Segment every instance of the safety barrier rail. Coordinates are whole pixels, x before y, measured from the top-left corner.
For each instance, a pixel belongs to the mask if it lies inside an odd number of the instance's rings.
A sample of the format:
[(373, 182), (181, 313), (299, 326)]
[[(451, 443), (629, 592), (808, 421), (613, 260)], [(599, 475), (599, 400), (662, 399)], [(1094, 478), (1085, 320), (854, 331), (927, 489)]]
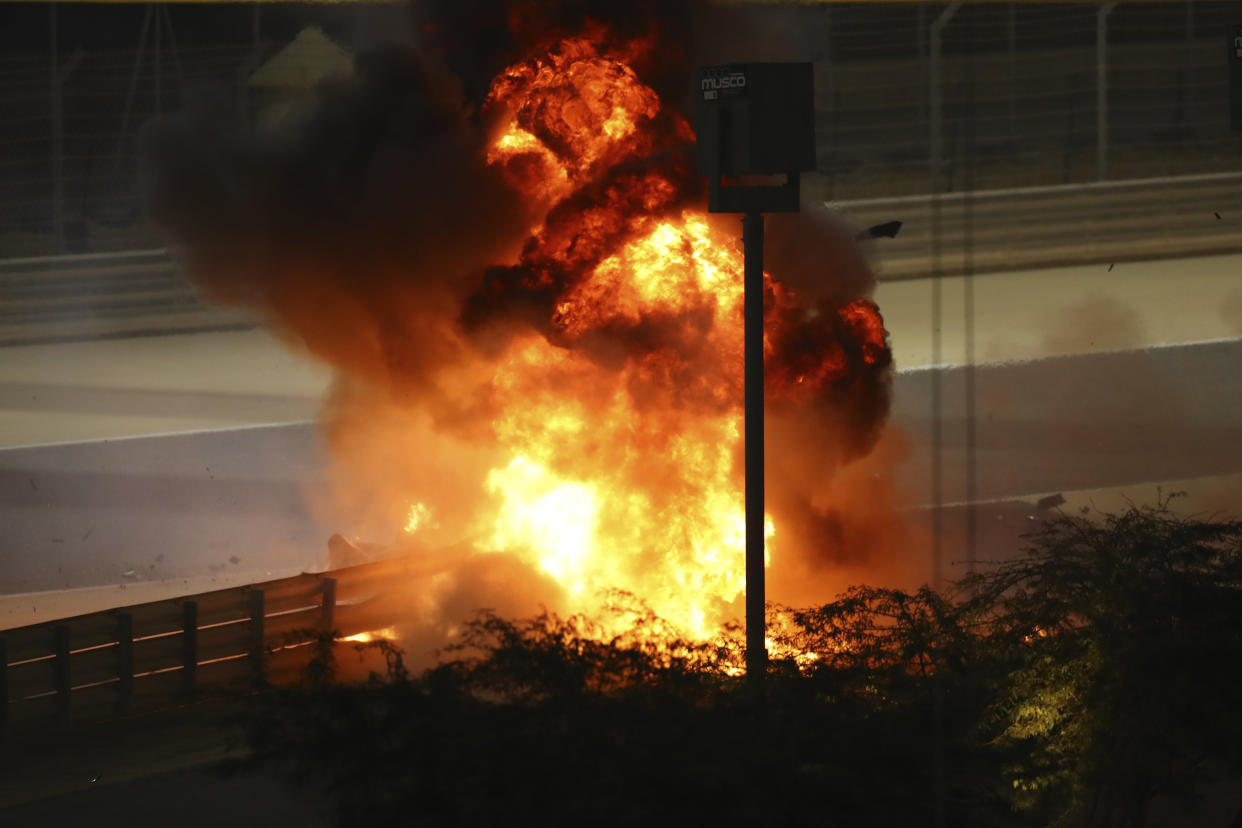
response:
[(399, 558), (86, 614), (46, 623), (0, 631), (0, 734), (98, 719), (171, 705), (207, 688), (241, 688), (265, 683), (284, 684), (296, 681), (313, 656), (311, 644), (320, 633), (331, 631), (347, 636), (389, 627), (404, 600), (402, 592), (420, 572), (411, 558)]
[(904, 223), (896, 239), (879, 241), (875, 250), (881, 279), (917, 278), (934, 274), (955, 275), (967, 271), (986, 272), (1080, 264), (1242, 252), (1242, 176), (1241, 172), (1073, 185), (991, 190), (834, 202), (829, 205), (860, 228), (897, 219)]

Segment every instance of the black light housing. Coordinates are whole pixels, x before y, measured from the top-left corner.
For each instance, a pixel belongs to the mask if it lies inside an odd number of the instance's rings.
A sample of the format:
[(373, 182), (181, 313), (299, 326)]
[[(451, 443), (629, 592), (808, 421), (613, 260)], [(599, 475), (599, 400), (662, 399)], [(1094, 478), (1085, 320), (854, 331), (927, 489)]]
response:
[[(798, 212), (799, 200), (799, 173), (816, 169), (812, 63), (795, 63), (742, 63), (703, 67), (696, 74), (696, 120), (699, 172), (709, 178), (709, 212)], [(783, 176), (785, 181), (755, 185), (746, 179), (765, 176)], [(725, 178), (742, 179), (742, 184), (728, 184)]]

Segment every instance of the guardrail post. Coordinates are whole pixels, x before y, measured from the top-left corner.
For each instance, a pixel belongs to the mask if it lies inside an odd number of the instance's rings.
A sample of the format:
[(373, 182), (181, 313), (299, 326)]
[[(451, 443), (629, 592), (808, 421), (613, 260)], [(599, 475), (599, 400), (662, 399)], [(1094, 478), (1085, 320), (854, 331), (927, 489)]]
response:
[(133, 663), (133, 632), (132, 615), (128, 613), (120, 613), (116, 616), (117, 628), (116, 636), (117, 644), (117, 670), (118, 678), (116, 708), (118, 712), (126, 712), (131, 705), (132, 697), (134, 668)]
[(1107, 55), (1107, 18), (1116, 6), (1116, 2), (1109, 2), (1101, 5), (1097, 12), (1097, 42), (1096, 47), (1097, 61), (1097, 180), (1105, 180), (1108, 176), (1108, 78)]
[(265, 638), (265, 596), (263, 590), (254, 590), (249, 593), (250, 615), (250, 629), (251, 633), (249, 649), (252, 677), (256, 684), (264, 684), (266, 679), (264, 642)]
[(197, 683), (198, 643), (197, 638), (198, 622), (197, 603), (193, 601), (185, 601), (182, 606), (183, 610), (183, 687), (186, 692), (192, 692), (196, 689)]
[(9, 700), (7, 673), (7, 646), (4, 638), (0, 637), (0, 737), (2, 739), (7, 725)]
[(324, 578), (322, 582), (322, 613), (321, 624), (323, 631), (327, 632), (334, 629), (334, 614), (336, 599), (337, 580), (333, 578)]
[(67, 626), (59, 625), (54, 628), (54, 657), (55, 684), (59, 711), (62, 718), (67, 717), (70, 711), (70, 701), (71, 681), (69, 659), (70, 654), (69, 643), (69, 632)]

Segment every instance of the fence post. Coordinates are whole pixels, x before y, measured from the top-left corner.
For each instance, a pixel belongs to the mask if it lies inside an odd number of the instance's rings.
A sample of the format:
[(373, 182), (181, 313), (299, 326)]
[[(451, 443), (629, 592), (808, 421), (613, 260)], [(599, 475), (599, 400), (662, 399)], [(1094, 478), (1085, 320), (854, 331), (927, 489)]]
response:
[(1008, 75), (1008, 103), (1009, 141), (1016, 151), (1018, 140), (1016, 125), (1016, 81), (1017, 77), (1016, 62), (1017, 43), (1016, 36), (1016, 5), (1013, 1), (1008, 6), (1007, 29)]
[(60, 74), (58, 41), (57, 8), (53, 4), (50, 8), (50, 60), (49, 65), (52, 172), (52, 213), (54, 244), (54, 254), (59, 255), (64, 253), (64, 197), (63, 168), (64, 164), (63, 143), (63, 99)]
[(1116, 2), (1109, 2), (1101, 5), (1097, 12), (1097, 42), (1096, 46), (1097, 62), (1097, 180), (1105, 180), (1108, 176), (1108, 83), (1107, 48), (1107, 18), (1116, 6)]
[(7, 726), (9, 699), (7, 673), (7, 646), (4, 638), (0, 636), (0, 739), (2, 739)]
[[(931, 277), (931, 303), (933, 364), (940, 364), (942, 301), (941, 266), (941, 241), (942, 137), (941, 47), (943, 30), (962, 5), (962, 1), (948, 4), (932, 24), (929, 41), (929, 119), (930, 133), (929, 160), (932, 270)], [(941, 561), (942, 550), (941, 529), (943, 491), (942, 464), (941, 376), (938, 370), (932, 373), (932, 553), (933, 583), (939, 589), (942, 581)], [(945, 824), (945, 789), (943, 723), (943, 708), (940, 702), (939, 685), (936, 685), (933, 726), (933, 825), (942, 828)]]
[(322, 630), (326, 632), (333, 630), (335, 625), (334, 612), (335, 608), (337, 580), (333, 578), (324, 578), (322, 582), (322, 615), (321, 622)]
[(197, 683), (198, 641), (197, 636), (198, 625), (197, 620), (197, 603), (193, 601), (184, 601), (183, 605), (183, 687), (186, 692), (192, 692), (196, 689)]
[(59, 711), (62, 718), (67, 717), (70, 711), (70, 701), (71, 681), (69, 659), (70, 652), (69, 645), (69, 632), (67, 627), (63, 625), (54, 627), (55, 677), (55, 684)]
[(130, 707), (132, 699), (134, 669), (133, 664), (133, 632), (132, 615), (128, 613), (120, 613), (116, 616), (117, 628), (116, 636), (117, 644), (117, 670), (118, 678), (116, 707), (118, 712), (126, 712)]
[(836, 88), (833, 67), (833, 56), (832, 43), (834, 22), (831, 4), (825, 3), (823, 7), (823, 18), (822, 27), (823, 37), (820, 61), (824, 67), (823, 75), (825, 82), (821, 100), (826, 100), (828, 142), (828, 166), (826, 170), (820, 169), (827, 173), (828, 200), (835, 198), (835, 183), (838, 163), (836, 137)]
[(253, 682), (257, 684), (264, 684), (266, 679), (264, 638), (265, 640), (265, 596), (263, 590), (253, 590), (249, 593), (250, 615), (250, 627), (251, 633), (249, 650)]
[(942, 116), (941, 52), (943, 30), (962, 5), (961, 1), (951, 3), (939, 14), (930, 27), (929, 64), (928, 78), (929, 82), (929, 161), (931, 180), (931, 190), (933, 194), (940, 192), (943, 172), (942, 149)]
[(1194, 107), (1197, 85), (1195, 77), (1194, 56), (1195, 11), (1194, 0), (1186, 0), (1186, 25), (1183, 64), (1183, 88), (1179, 91), (1184, 100), (1182, 109), (1186, 128), (1193, 133), (1195, 129)]
[[(919, 74), (924, 77), (928, 76), (930, 72), (927, 56), (927, 36), (926, 7), (924, 3), (917, 3), (915, 28), (916, 34), (916, 59)], [(918, 122), (920, 126), (926, 126), (929, 122), (928, 108), (929, 104), (929, 95), (922, 94), (917, 97), (918, 105)]]

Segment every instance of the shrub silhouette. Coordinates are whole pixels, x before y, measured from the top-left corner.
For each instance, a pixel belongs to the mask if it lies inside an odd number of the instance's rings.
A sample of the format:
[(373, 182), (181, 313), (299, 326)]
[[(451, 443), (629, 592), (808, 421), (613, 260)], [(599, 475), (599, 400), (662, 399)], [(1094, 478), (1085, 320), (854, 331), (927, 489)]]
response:
[(741, 677), (744, 638), (734, 625), (709, 642), (686, 641), (632, 597), (616, 593), (609, 613), (597, 619), (544, 613), (517, 621), (482, 611), (437, 667), (409, 677), (395, 651), (388, 674), (351, 686), (320, 680), (259, 695), (247, 721), (256, 762), (275, 762), (294, 778), (326, 785), (335, 796), (341, 824), (427, 825), (566, 824), (598, 825), (671, 824), (879, 826), (932, 824), (937, 801), (952, 825), (1145, 825), (1155, 807), (1191, 816), (1198, 786), (1214, 777), (1238, 773), (1242, 722), (1231, 667), (1242, 655), (1242, 523), (1181, 518), (1164, 501), (1118, 515), (1054, 517), (1033, 533), (1021, 558), (984, 567), (944, 593), (855, 587), (827, 605), (808, 609), (768, 608), (774, 658), (760, 699)]

